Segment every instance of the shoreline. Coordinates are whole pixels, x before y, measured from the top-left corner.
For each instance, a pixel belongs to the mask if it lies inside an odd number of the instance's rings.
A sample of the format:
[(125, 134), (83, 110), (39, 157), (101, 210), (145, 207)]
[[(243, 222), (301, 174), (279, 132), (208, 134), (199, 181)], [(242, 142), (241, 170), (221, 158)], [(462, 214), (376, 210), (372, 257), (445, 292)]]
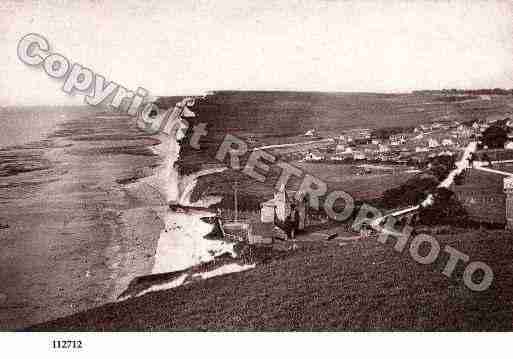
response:
[(57, 129), (42, 142), (41, 158), (50, 163), (49, 168), (0, 178), (0, 184), (4, 183), (7, 187), (0, 186), (0, 196), (3, 205), (0, 214), (4, 226), (0, 259), (4, 263), (2, 297), (0, 304), (0, 320), (2, 329), (18, 329), (113, 302), (133, 277), (150, 273), (162, 223), (154, 204), (135, 197), (124, 188), (123, 181), (130, 177), (138, 180), (151, 174), (159, 160), (147, 148), (155, 144), (154, 140), (137, 132), (135, 122), (127, 116), (91, 113), (61, 122)]

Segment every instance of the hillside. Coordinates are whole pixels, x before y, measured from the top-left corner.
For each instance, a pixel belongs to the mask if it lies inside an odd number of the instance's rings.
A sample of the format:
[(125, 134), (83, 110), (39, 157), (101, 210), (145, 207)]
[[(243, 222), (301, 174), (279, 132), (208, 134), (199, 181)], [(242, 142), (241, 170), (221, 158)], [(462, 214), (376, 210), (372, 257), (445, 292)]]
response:
[(290, 257), (249, 271), (220, 277), (167, 291), (156, 292), (123, 302), (111, 304), (51, 322), (34, 326), (29, 330), (106, 330), (110, 331), (127, 330), (390, 330), (511, 330), (513, 326), (513, 264), (513, 234), (503, 231), (470, 231), (463, 234), (437, 236), (441, 244), (448, 244), (469, 255), (471, 259), (484, 261), (492, 267), (495, 277), (492, 286), (485, 292), (471, 292), (461, 282), (462, 266), (458, 266), (451, 280), (440, 274), (448, 258), (442, 254), (433, 265), (416, 264), (406, 249), (401, 255), (394, 251), (391, 245), (381, 245), (374, 239), (349, 243), (343, 246), (328, 242), (322, 243), (304, 244)]

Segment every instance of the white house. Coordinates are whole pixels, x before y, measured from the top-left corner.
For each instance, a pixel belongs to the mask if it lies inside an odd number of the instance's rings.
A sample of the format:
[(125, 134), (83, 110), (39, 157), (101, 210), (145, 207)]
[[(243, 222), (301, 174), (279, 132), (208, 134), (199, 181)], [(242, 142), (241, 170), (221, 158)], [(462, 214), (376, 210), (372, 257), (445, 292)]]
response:
[(309, 151), (305, 156), (303, 159), (305, 161), (321, 161), (325, 158), (323, 156), (318, 153), (314, 153), (311, 151)]
[(390, 152), (390, 147), (387, 146), (382, 144), (379, 144), (378, 148), (378, 152), (381, 153), (386, 153)]
[(435, 139), (431, 138), (428, 141), (428, 147), (433, 148), (437, 147), (439, 146), (439, 142)]
[(336, 145), (335, 152), (338, 153), (344, 152), (346, 148), (346, 146), (340, 143)]
[(305, 134), (304, 136), (308, 137), (312, 137), (316, 136), (316, 134), (315, 129), (310, 129), (312, 130), (308, 130)]
[(406, 134), (402, 133), (398, 133), (400, 134), (394, 134), (389, 136), (389, 140), (392, 142), (403, 143), (406, 141)]
[(365, 160), (366, 158), (366, 156), (364, 152), (360, 151), (354, 151), (353, 154), (353, 159), (356, 160)]
[(457, 137), (460, 138), (469, 138), (472, 134), (473, 133), (472, 129), (466, 126), (462, 125), (459, 125), (457, 129)]
[(454, 144), (452, 140), (450, 139), (443, 139), (442, 142), (442, 146), (453, 146)]

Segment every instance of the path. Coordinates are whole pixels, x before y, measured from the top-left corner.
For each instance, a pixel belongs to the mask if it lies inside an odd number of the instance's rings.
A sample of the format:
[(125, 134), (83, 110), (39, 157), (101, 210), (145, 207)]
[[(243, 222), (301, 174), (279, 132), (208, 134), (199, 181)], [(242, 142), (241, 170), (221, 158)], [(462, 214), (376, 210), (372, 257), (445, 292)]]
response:
[(253, 148), (252, 151), (263, 150), (278, 148), (294, 147), (295, 146), (312, 144), (321, 143), (330, 143), (335, 141), (332, 139), (320, 139), (322, 140), (318, 140), (303, 142), (293, 143), (281, 144), (273, 145), (269, 145)]

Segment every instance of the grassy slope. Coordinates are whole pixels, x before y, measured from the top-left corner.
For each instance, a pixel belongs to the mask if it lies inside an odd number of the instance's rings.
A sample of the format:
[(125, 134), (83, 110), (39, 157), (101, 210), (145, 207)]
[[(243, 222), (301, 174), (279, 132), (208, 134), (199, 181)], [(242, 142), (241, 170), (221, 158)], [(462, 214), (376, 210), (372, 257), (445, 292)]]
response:
[(433, 265), (421, 265), (413, 261), (407, 249), (401, 254), (394, 251), (391, 245), (382, 245), (373, 239), (352, 243), (345, 246), (314, 244), (299, 249), (295, 255), (284, 260), (259, 267), (254, 270), (211, 279), (188, 286), (150, 294), (124, 302), (105, 306), (31, 328), (35, 330), (334, 330), (376, 330), (385, 329), (408, 330), (504, 330), (512, 328), (513, 270), (513, 235), (503, 231), (490, 232), (476, 231), (454, 235), (438, 236), (442, 244), (449, 244), (470, 256), (471, 260), (480, 260), (489, 264), (495, 272), (494, 282), (488, 290), (480, 293), (470, 291), (461, 282), (462, 266), (458, 266), (452, 280), (440, 274), (448, 258), (442, 254)]

